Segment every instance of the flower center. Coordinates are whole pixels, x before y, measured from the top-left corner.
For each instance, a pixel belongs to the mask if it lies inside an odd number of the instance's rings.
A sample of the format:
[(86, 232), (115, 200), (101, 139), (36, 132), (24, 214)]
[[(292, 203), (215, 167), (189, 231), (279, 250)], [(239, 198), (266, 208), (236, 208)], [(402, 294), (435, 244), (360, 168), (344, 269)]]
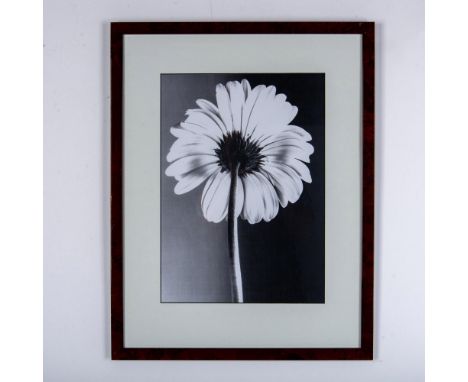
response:
[(222, 172), (227, 171), (233, 172), (238, 165), (238, 172), (239, 176), (243, 176), (260, 170), (260, 169), (263, 164), (264, 155), (260, 154), (261, 149), (256, 142), (252, 141), (248, 138), (243, 137), (240, 132), (236, 131), (224, 135), (218, 147), (215, 151), (218, 157), (218, 165), (222, 168)]

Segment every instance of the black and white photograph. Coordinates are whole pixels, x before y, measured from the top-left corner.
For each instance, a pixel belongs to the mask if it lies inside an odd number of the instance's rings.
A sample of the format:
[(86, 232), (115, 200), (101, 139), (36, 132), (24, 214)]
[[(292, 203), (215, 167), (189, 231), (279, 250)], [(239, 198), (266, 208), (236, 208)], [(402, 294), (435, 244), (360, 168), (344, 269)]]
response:
[(325, 73), (197, 73), (161, 74), (160, 192), (161, 218), (161, 303), (325, 303)]

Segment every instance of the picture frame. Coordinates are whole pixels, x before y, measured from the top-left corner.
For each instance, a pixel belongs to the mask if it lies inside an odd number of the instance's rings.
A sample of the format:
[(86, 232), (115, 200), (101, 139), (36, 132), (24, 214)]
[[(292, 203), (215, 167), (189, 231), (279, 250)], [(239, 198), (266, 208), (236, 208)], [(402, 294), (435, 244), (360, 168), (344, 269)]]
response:
[[(111, 205), (111, 320), (112, 360), (373, 360), (373, 322), (374, 300), (373, 288), (374, 278), (374, 133), (375, 129), (374, 104), (374, 22), (183, 22), (116, 22), (111, 24), (111, 197), (110, 201)], [(170, 336), (164, 340), (166, 345), (155, 346), (159, 335), (155, 335), (156, 341), (152, 339), (147, 341), (147, 332), (137, 335), (130, 340), (128, 336), (129, 326), (138, 321), (134, 316), (143, 314), (135, 306), (143, 306), (150, 300), (145, 300), (145, 285), (156, 285), (153, 281), (149, 282), (144, 276), (140, 277), (133, 270), (126, 272), (126, 268), (131, 260), (134, 252), (126, 247), (133, 240), (127, 236), (139, 231), (130, 227), (129, 216), (133, 215), (133, 210), (128, 210), (134, 202), (126, 199), (133, 193), (135, 188), (145, 188), (145, 184), (139, 184), (129, 190), (129, 182), (135, 181), (134, 170), (127, 164), (126, 160), (131, 160), (131, 155), (124, 155), (124, 151), (129, 149), (135, 143), (135, 137), (126, 130), (126, 119), (134, 112), (129, 110), (137, 100), (125, 98), (141, 90), (133, 84), (131, 74), (141, 73), (139, 69), (130, 73), (126, 72), (126, 66), (132, 65), (130, 44), (128, 36), (132, 38), (145, 37), (146, 41), (140, 40), (135, 45), (148, 44), (139, 48), (142, 53), (134, 63), (139, 64), (150, 55), (149, 51), (154, 51), (156, 59), (160, 60), (162, 55), (157, 53), (159, 44), (163, 45), (173, 52), (175, 59), (181, 58), (175, 46), (189, 47), (198, 44), (199, 39), (209, 35), (216, 40), (209, 40), (207, 51), (211, 51), (213, 55), (208, 55), (207, 60), (216, 56), (216, 47), (224, 45), (237, 44), (237, 40), (243, 37), (261, 36), (258, 38), (275, 38), (276, 42), (272, 40), (265, 40), (267, 44), (281, 44), (283, 39), (288, 46), (294, 45), (294, 39), (300, 40), (302, 36), (310, 36), (322, 39), (315, 45), (311, 45), (310, 49), (312, 53), (318, 46), (325, 47), (333, 62), (337, 61), (337, 47), (346, 46), (341, 44), (348, 44), (348, 37), (353, 37), (352, 47), (359, 46), (358, 56), (354, 50), (350, 48), (350, 57), (358, 57), (353, 64), (358, 68), (351, 73), (359, 73), (359, 78), (351, 78), (342, 83), (353, 83), (353, 96), (345, 103), (336, 101), (337, 105), (348, 105), (348, 101), (358, 107), (350, 107), (359, 117), (355, 124), (360, 131), (359, 135), (353, 133), (353, 139), (356, 143), (355, 150), (351, 153), (356, 160), (355, 167), (355, 183), (359, 188), (359, 204), (349, 207), (354, 210), (358, 205), (359, 215), (355, 214), (355, 220), (360, 222), (357, 233), (360, 237), (354, 237), (353, 242), (359, 242), (359, 249), (354, 262), (355, 270), (350, 278), (353, 285), (358, 285), (358, 296), (350, 309), (357, 314), (353, 315), (358, 334), (352, 338), (357, 338), (358, 345), (352, 346), (346, 342), (346, 346), (340, 346), (340, 337), (328, 342), (326, 338), (315, 341), (326, 346), (316, 346), (312, 336), (310, 341), (311, 345), (299, 341), (300, 333), (294, 335), (297, 340), (298, 346), (288, 340), (288, 329), (280, 328), (276, 331), (284, 332), (283, 339), (270, 346), (271, 332), (264, 328), (264, 338), (258, 341), (259, 345), (255, 345), (255, 338), (247, 346), (225, 339), (224, 335), (213, 334), (213, 338), (203, 345), (203, 336), (207, 337), (214, 322), (204, 322), (207, 332), (191, 343), (190, 338), (196, 329), (191, 330), (189, 324), (195, 322), (201, 309), (207, 312), (216, 310), (216, 304), (193, 304), (181, 304), (182, 300), (170, 300), (164, 301), (163, 288), (163, 273), (161, 244), (158, 238), (159, 254), (156, 249), (151, 255), (151, 260), (143, 260), (142, 264), (155, 264), (154, 270), (158, 269), (159, 277), (154, 271), (155, 279), (158, 278), (160, 302), (156, 303), (161, 305), (165, 302), (176, 302), (172, 305), (183, 305), (183, 312), (170, 323), (164, 324), (176, 326), (178, 322), (184, 322), (184, 333), (185, 338), (175, 339), (173, 344), (167, 345), (171, 340)], [(304, 304), (294, 304), (294, 309), (284, 305), (280, 299), (281, 304), (273, 304), (268, 300), (266, 305), (261, 301), (257, 304), (225, 304), (230, 315), (242, 313), (252, 321), (254, 316), (262, 316), (262, 310), (267, 310), (270, 306), (275, 305), (275, 309), (283, 309), (282, 313), (296, 309), (300, 310)], [(238, 64), (242, 71), (233, 70), (236, 66), (236, 59), (232, 59), (229, 65), (220, 63), (217, 67), (212, 62), (210, 67), (214, 68), (210, 73), (211, 77), (203, 77), (200, 83), (205, 83), (212, 80), (216, 82), (219, 74), (232, 73), (246, 73), (253, 79), (255, 72), (247, 68), (254, 67), (255, 62), (247, 64)], [(264, 72), (271, 76), (262, 78), (271, 78), (272, 72), (280, 74), (296, 72), (304, 73), (289, 64), (281, 64), (279, 60)], [(155, 86), (148, 87), (145, 92), (154, 92), (154, 97), (166, 97), (161, 87), (172, 88), (174, 81), (166, 86), (161, 78), (169, 73), (160, 71), (157, 78), (159, 89)], [(338, 264), (328, 261), (323, 267), (327, 264), (327, 272), (338, 270), (347, 274), (346, 269), (342, 270)], [(327, 49), (328, 44), (334, 44), (333, 39), (327, 40), (330, 36), (339, 38), (343, 37), (343, 41), (339, 40), (333, 48)], [(334, 158), (327, 157), (327, 163), (341, 162), (337, 153)], [(324, 102), (330, 100), (328, 89), (322, 93)], [(188, 73), (196, 73), (200, 75), (202, 66), (192, 71), (188, 65)], [(324, 191), (325, 199), (329, 197), (330, 187), (324, 185)], [(141, 283), (137, 288), (138, 292), (128, 292), (129, 288), (136, 291), (134, 283)], [(165, 101), (158, 98), (158, 102), (153, 101), (152, 105), (159, 105)], [(345, 110), (337, 109), (335, 115), (345, 114)], [(157, 323), (147, 331), (157, 332)], [(180, 77), (178, 84), (187, 82), (186, 77)], [(288, 314), (290, 322), (295, 322), (295, 316)], [(165, 40), (152, 39), (152, 35), (163, 39), (167, 38), (167, 44)], [(156, 320), (143, 321), (151, 326)], [(255, 336), (255, 330), (261, 331), (257, 325), (251, 332)], [(310, 329), (305, 325), (300, 329), (306, 331)], [(256, 44), (259, 50), (265, 47), (260, 44)], [(327, 137), (327, 145), (333, 144), (333, 135), (330, 144)], [(195, 38), (195, 43), (191, 43), (190, 36)], [(328, 167), (324, 164), (325, 178)], [(140, 126), (136, 122), (127, 126)], [(154, 119), (156, 126), (161, 119)], [(194, 324), (194, 328), (203, 327), (198, 324)], [(297, 83), (302, 83), (305, 77), (301, 78)], [(325, 209), (329, 208), (324, 201), (323, 205)], [(323, 226), (326, 231), (328, 226), (323, 222)], [(227, 333), (226, 329), (221, 328), (222, 333)], [(329, 242), (325, 240), (324, 246), (327, 247)], [(159, 129), (152, 128), (152, 134)], [(324, 262), (327, 255), (324, 248)], [(274, 80), (280, 81), (279, 74)], [(335, 187), (334, 191), (338, 194), (339, 189)], [(202, 41), (200, 47), (204, 47), (205, 42)], [(324, 131), (329, 127), (324, 123)], [(134, 345), (128, 346), (126, 342), (130, 342)], [(306, 47), (309, 42), (304, 40), (304, 43)], [(252, 84), (252, 92), (254, 80), (249, 80)], [(176, 67), (169, 63), (169, 68)], [(193, 302), (209, 302), (207, 301), (189, 301)], [(171, 104), (173, 100), (169, 100), (167, 104)], [(139, 200), (145, 199), (137, 195)], [(217, 342), (217, 346), (209, 345)], [(319, 144), (312, 140), (312, 144)], [(173, 331), (177, 333), (177, 326)], [(315, 305), (313, 301), (309, 306)], [(251, 322), (246, 319), (244, 323)], [(225, 38), (227, 43), (222, 43)], [(285, 83), (290, 83), (286, 78)], [(152, 207), (155, 202), (150, 202)], [(255, 45), (251, 48), (255, 51)], [(289, 70), (283, 70), (284, 66)], [(311, 74), (316, 73), (312, 69)], [(324, 214), (324, 220), (328, 219)], [(180, 319), (184, 314), (184, 320)], [(330, 104), (334, 103), (333, 98)], [(228, 333), (225, 338), (229, 338)], [(160, 203), (161, 199), (156, 202)], [(238, 305), (239, 309), (235, 310)], [(339, 237), (335, 240), (339, 241)]]

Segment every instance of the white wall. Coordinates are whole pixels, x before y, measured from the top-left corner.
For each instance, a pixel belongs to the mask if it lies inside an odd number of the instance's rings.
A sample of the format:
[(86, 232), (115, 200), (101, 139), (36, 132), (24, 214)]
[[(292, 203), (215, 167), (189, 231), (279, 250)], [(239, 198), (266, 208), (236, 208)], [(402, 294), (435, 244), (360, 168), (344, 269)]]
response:
[[(44, 166), (45, 170), (44, 197), (44, 367), (45, 381), (217, 381), (306, 381), (422, 381), (424, 377), (424, 246), (423, 242), (424, 168), (424, 0), (401, 1), (381, 0), (347, 0), (203, 1), (176, 0), (168, 1), (140, 0), (45, 0), (44, 27), (44, 95)], [(110, 361), (109, 288), (109, 175), (109, 21), (192, 21), (293, 20), (365, 20), (377, 22), (376, 81), (377, 176), (376, 243), (376, 360), (372, 362), (164, 362)]]

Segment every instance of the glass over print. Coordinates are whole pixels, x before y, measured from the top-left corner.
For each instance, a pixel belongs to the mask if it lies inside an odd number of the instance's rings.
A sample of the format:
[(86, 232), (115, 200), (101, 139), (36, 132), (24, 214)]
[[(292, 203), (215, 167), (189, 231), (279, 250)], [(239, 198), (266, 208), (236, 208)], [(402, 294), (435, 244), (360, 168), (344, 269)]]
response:
[(161, 163), (167, 163), (161, 182), (161, 302), (233, 302), (324, 303), (324, 103), (325, 75), (320, 73), (282, 74), (161, 74), (161, 156)]

